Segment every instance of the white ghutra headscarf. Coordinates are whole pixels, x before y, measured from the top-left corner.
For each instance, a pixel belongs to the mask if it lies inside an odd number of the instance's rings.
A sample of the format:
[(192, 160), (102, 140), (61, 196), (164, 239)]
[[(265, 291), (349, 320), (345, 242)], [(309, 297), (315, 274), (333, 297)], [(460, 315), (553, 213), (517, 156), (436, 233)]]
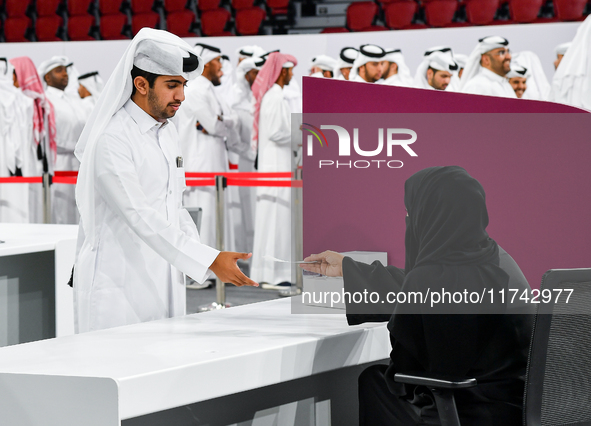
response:
[(76, 199), (85, 235), (94, 248), (96, 244), (95, 221), (94, 159), (97, 141), (116, 112), (130, 99), (133, 86), (131, 71), (134, 65), (147, 72), (160, 75), (179, 75), (188, 80), (194, 79), (203, 72), (203, 62), (192, 47), (177, 36), (166, 31), (147, 28), (142, 28), (131, 42), (107, 82), (100, 97), (85, 126), (76, 146), (75, 155), (81, 162), (76, 189)]

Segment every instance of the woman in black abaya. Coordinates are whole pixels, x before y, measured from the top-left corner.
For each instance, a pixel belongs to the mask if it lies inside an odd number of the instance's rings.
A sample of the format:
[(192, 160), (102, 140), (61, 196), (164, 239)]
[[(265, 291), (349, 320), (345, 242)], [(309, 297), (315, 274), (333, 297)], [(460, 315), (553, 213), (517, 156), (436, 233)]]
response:
[[(439, 425), (439, 420), (433, 396), (426, 387), (396, 383), (393, 379), (395, 372), (421, 372), (460, 378), (475, 377), (478, 383), (477, 387), (455, 391), (455, 398), (462, 426), (521, 426), (525, 368), (533, 319), (534, 306), (502, 304), (494, 305), (441, 305), (435, 310), (424, 304), (394, 304), (394, 313), (385, 317), (366, 310), (361, 314), (350, 314), (352, 306), (347, 306), (347, 317), (350, 324), (380, 320), (387, 320), (392, 347), (390, 365), (377, 365), (364, 370), (359, 379), (360, 425)], [(526, 290), (530, 288), (516, 263), (487, 233), (488, 217), (483, 187), (460, 166), (426, 168), (411, 176), (405, 183), (405, 204), (408, 214), (405, 241), (406, 254), (405, 269), (382, 265), (378, 262), (368, 265), (329, 251), (306, 258), (319, 264), (302, 265), (305, 269), (331, 276), (344, 276), (345, 291), (412, 292), (422, 291), (479, 292), (492, 290), (496, 294), (509, 289)]]

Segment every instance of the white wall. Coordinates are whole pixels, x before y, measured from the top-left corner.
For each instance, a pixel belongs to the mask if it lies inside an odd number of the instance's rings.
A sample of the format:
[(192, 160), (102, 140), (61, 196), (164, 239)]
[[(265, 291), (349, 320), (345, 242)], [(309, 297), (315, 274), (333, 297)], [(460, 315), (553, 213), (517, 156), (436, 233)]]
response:
[[(342, 47), (348, 46), (357, 47), (362, 44), (373, 43), (383, 47), (401, 48), (412, 74), (420, 62), (424, 51), (433, 46), (450, 45), (456, 53), (469, 54), (481, 37), (492, 35), (499, 35), (509, 39), (512, 52), (531, 50), (538, 54), (545, 68), (546, 74), (550, 81), (554, 73), (553, 62), (555, 58), (554, 47), (558, 44), (572, 40), (580, 23), (567, 23), (528, 24), (496, 26), (373, 32), (326, 34), (310, 34), (269, 36), (192, 38), (186, 39), (191, 45), (199, 41), (219, 47), (231, 58), (233, 63), (237, 62), (236, 50), (241, 46), (256, 44), (268, 50), (280, 48), (282, 52), (291, 54), (298, 58), (300, 65), (294, 69), (294, 76), (299, 77), (307, 74), (311, 58), (322, 53), (337, 57)], [(128, 40), (117, 41), (64, 42), (0, 43), (0, 57), (29, 56), (37, 66), (44, 60), (54, 55), (66, 55), (73, 61), (81, 74), (98, 69), (105, 82), (128, 45)]]

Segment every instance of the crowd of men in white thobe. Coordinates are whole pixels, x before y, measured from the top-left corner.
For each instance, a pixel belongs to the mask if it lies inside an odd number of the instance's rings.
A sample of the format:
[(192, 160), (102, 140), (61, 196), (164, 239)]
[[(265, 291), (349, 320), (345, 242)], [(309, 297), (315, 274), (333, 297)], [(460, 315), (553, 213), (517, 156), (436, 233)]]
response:
[[(203, 73), (186, 87), (185, 100), (174, 119), (179, 132), (185, 168), (188, 172), (293, 172), (295, 148), (291, 140), (291, 113), (301, 112), (301, 93), (298, 83), (291, 79), (295, 58), (283, 54), (273, 55), (257, 46), (245, 46), (237, 50), (238, 63), (234, 66), (218, 47), (197, 42), (195, 47), (204, 63)], [(310, 64), (309, 75), (313, 77), (503, 97), (554, 101), (591, 109), (588, 54), (591, 21), (581, 25), (574, 41), (556, 46), (555, 76), (550, 83), (536, 54), (528, 51), (512, 53), (505, 37), (493, 36), (480, 39), (470, 55), (460, 55), (447, 46), (428, 48), (413, 77), (400, 49), (386, 48), (371, 44), (343, 48), (336, 60), (324, 54), (315, 57)], [(42, 172), (77, 171), (80, 164), (74, 154), (76, 144), (101, 92), (103, 82), (96, 71), (81, 75), (68, 58), (55, 56), (36, 67), (28, 57), (0, 60), (0, 176), (40, 176)], [(245, 252), (254, 251), (250, 275), (256, 281), (278, 289), (292, 281), (288, 264), (275, 263), (270, 257), (291, 260), (290, 207), (290, 189), (270, 187), (228, 187), (226, 193), (226, 209), (224, 229), (224, 249)], [(0, 185), (0, 222), (41, 222), (41, 185)], [(212, 186), (188, 187), (184, 194), (184, 206), (202, 208), (200, 235), (203, 244), (216, 246), (216, 192)], [(54, 223), (77, 223), (79, 219), (73, 185), (52, 184), (52, 218)]]

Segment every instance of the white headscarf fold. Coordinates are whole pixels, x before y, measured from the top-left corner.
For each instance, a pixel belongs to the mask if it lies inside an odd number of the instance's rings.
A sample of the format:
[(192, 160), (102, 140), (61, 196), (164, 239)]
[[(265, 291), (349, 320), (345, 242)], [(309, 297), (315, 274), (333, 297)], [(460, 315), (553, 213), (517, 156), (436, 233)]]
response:
[(359, 53), (353, 64), (349, 77), (349, 80), (353, 80), (358, 73), (358, 68), (370, 62), (381, 62), (386, 54), (385, 50), (379, 46), (370, 44), (366, 44), (361, 46), (360, 45)]
[(410, 87), (413, 83), (413, 78), (411, 74), (410, 70), (406, 64), (404, 57), (400, 49), (386, 48), (386, 54), (383, 59), (384, 60), (390, 62), (396, 63), (398, 67), (398, 74), (402, 82)]
[(100, 95), (104, 86), (104, 82), (97, 71), (85, 74), (78, 77), (78, 83), (84, 86), (90, 93), (90, 94), (96, 98), (98, 98)]
[(507, 39), (499, 36), (489, 36), (480, 39), (478, 44), (469, 56), (463, 72), (460, 84), (460, 90), (461, 92), (469, 80), (476, 76), (479, 72), (481, 67), (480, 63), (482, 54), (498, 48), (508, 48), (509, 43)]
[(266, 53), (264, 49), (261, 47), (257, 45), (253, 45), (251, 46), (244, 46), (236, 50), (236, 54), (237, 54), (239, 58), (244, 59), (254, 57), (260, 57)]
[(352, 68), (353, 64), (359, 53), (358, 49), (350, 47), (346, 47), (341, 50), (338, 60), (333, 73), (335, 79), (340, 79), (345, 80), (342, 74), (341, 69), (346, 68)]
[(534, 52), (528, 51), (524, 51), (512, 55), (511, 72), (505, 77), (510, 78), (517, 76), (521, 77), (524, 75), (514, 75), (513, 72), (515, 70), (517, 74), (522, 74), (518, 72), (518, 67), (525, 68), (526, 72), (525, 76), (527, 79), (527, 88), (523, 95), (523, 99), (538, 100), (547, 100), (551, 87), (543, 70), (542, 64), (539, 58)]
[[(85, 234), (94, 248), (96, 243), (95, 224), (94, 160), (97, 141), (114, 115), (130, 98), (132, 92), (133, 82), (130, 74), (134, 65), (143, 70), (151, 73), (164, 75), (179, 75), (188, 80), (195, 78), (203, 72), (203, 61), (197, 55), (193, 48), (177, 36), (165, 31), (148, 28), (142, 28), (131, 42), (107, 82), (100, 97), (85, 126), (76, 146), (75, 155), (81, 162), (76, 189), (76, 200)], [(183, 57), (188, 59), (191, 66), (185, 66)]]
[(242, 60), (235, 70), (236, 80), (233, 86), (234, 98), (231, 107), (251, 111), (253, 107), (252, 103), (253, 99), (252, 92), (249, 84), (245, 77), (248, 72), (254, 69), (260, 70), (266, 60), (258, 57), (250, 58)]
[(572, 42), (565, 42), (567, 43), (563, 43), (555, 47), (555, 51), (556, 55), (565, 55), (566, 51), (569, 49), (572, 44)]
[(551, 86), (552, 86), (549, 100), (591, 110), (591, 17), (587, 17), (584, 22), (580, 25), (570, 47), (567, 50), (561, 62), (554, 75)]
[(202, 58), (204, 65), (208, 63), (212, 60), (218, 57), (222, 57), (221, 49), (213, 46), (208, 45), (201, 43), (197, 43), (194, 48), (198, 55)]
[(452, 49), (448, 47), (435, 47), (426, 51), (423, 60), (417, 69), (414, 80), (414, 86), (418, 88), (429, 89), (433, 88), (428, 84), (427, 75), (428, 68), (431, 68), (442, 71), (452, 72), (458, 69), (456, 62), (454, 61)]

